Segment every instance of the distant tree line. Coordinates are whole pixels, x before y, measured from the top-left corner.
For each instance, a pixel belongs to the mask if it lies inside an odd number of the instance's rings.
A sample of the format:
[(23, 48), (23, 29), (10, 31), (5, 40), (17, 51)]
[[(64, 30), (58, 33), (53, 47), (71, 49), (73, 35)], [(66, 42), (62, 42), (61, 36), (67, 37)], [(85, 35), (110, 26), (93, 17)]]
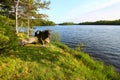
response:
[[(53, 21), (42, 19), (31, 19), (30, 21), (30, 25), (33, 26), (52, 26), (56, 25)], [(20, 26), (24, 26), (23, 27), (27, 25), (27, 20), (19, 20), (19, 23), (21, 23)]]
[(111, 20), (113, 21), (107, 20), (101, 20), (93, 22), (85, 22), (77, 23), (77, 24), (73, 22), (64, 22), (57, 25), (120, 25), (120, 19), (117, 20)]
[(74, 23), (72, 22), (66, 22), (58, 24), (59, 25), (74, 25)]
[(118, 20), (109, 21), (105, 20), (102, 20), (94, 22), (83, 22), (78, 24), (81, 25), (120, 25), (120, 19)]

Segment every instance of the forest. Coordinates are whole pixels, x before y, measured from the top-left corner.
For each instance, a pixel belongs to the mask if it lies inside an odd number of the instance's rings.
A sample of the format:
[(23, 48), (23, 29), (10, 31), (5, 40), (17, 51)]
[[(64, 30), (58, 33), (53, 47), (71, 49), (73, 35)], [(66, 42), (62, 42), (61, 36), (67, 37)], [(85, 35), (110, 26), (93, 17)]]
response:
[(93, 22), (89, 22), (89, 21), (77, 23), (71, 22), (64, 22), (57, 25), (120, 25), (120, 19), (116, 20), (101, 20)]
[(120, 25), (120, 19), (117, 20), (110, 20), (112, 21), (108, 20), (103, 20), (92, 22), (82, 22), (77, 25)]
[(59, 25), (74, 25), (74, 23), (72, 22), (66, 22), (58, 24)]
[(46, 2), (48, 1), (35, 0), (37, 1), (31, 0), (0, 0), (1, 1), (0, 4), (0, 15), (8, 17), (11, 19), (16, 21), (15, 24), (16, 22), (16, 27), (19, 26), (23, 26), (21, 27), (26, 26), (30, 26), (28, 27), (37, 26), (43, 26), (47, 25), (45, 26), (51, 25), (55, 25), (55, 23), (54, 22), (49, 20), (48, 17), (48, 15), (41, 12), (42, 9), (46, 10), (44, 9), (48, 10), (50, 9), (49, 7), (50, 1)]

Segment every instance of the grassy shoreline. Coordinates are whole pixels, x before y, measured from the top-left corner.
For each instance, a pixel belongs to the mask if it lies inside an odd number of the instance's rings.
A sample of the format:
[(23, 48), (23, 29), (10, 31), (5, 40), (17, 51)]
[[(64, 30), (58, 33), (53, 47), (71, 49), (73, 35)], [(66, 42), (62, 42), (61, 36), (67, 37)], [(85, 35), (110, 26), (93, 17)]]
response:
[[(50, 47), (40, 47), (40, 45), (39, 44), (26, 46), (19, 46), (18, 44), (18, 40), (19, 38), (15, 33), (13, 25), (14, 21), (10, 20), (9, 19), (5, 17), (1, 17), (0, 28), (0, 80), (120, 80), (120, 76), (119, 74), (115, 72), (115, 70), (112, 66), (106, 65), (102, 62), (97, 61), (92, 59), (89, 55), (83, 52), (79, 51), (79, 47), (74, 50), (63, 44), (59, 43), (52, 43), (51, 42)], [(6, 25), (5, 23), (4, 21), (6, 21)]]
[(50, 80), (120, 80), (120, 76), (115, 72), (112, 66), (105, 66), (104, 63), (97, 61), (93, 60), (89, 55), (82, 52), (79, 52), (75, 50), (71, 49), (65, 45), (60, 43), (53, 43), (52, 45), (51, 43), (49, 48), (36, 46), (18, 46), (20, 47), (16, 50), (8, 50), (10, 51), (6, 53), (8, 54), (4, 54), (0, 56), (0, 79), (11, 80)]

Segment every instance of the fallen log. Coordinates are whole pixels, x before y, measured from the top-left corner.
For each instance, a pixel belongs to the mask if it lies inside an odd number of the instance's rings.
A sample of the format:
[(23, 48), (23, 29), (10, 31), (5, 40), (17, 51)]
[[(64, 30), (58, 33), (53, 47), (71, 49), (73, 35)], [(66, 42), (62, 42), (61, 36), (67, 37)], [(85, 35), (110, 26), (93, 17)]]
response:
[(39, 42), (38, 41), (37, 37), (29, 37), (31, 38), (26, 38), (18, 41), (18, 44), (22, 46), (22, 45), (31, 44)]

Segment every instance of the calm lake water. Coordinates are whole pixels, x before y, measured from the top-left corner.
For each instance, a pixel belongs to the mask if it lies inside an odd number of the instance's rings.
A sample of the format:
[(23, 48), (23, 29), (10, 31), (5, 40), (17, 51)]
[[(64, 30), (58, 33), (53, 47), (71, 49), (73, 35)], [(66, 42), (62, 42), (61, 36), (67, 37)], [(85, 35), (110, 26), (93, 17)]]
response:
[(61, 42), (66, 44), (70, 47), (73, 48), (78, 44), (80, 43), (85, 45), (84, 51), (92, 56), (93, 58), (104, 61), (106, 64), (110, 64), (114, 66), (119, 73), (120, 71), (120, 26), (109, 25), (105, 26), (107, 25), (75, 25), (71, 26), (51, 26), (37, 27), (36, 26), (35, 31), (38, 30), (45, 30), (47, 29), (52, 30), (59, 33), (59, 34), (61, 38)]

